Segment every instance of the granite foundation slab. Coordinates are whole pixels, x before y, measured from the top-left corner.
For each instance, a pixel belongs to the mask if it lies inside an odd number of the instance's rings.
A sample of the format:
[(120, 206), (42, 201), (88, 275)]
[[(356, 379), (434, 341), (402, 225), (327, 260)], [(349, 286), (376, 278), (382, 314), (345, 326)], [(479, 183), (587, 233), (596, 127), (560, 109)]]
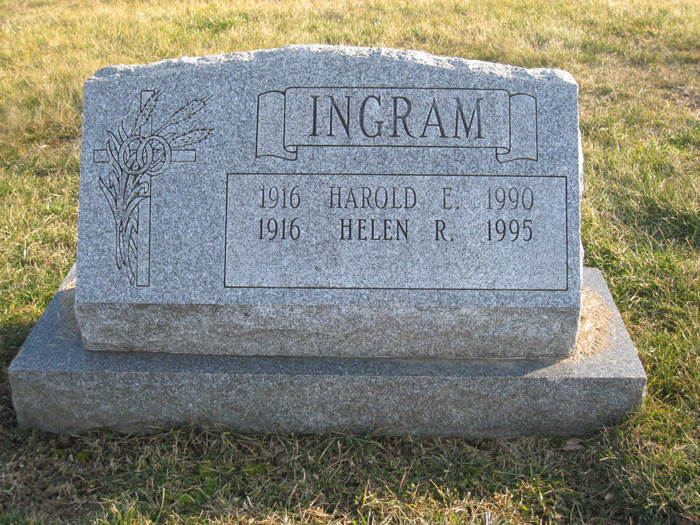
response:
[(73, 275), (69, 275), (9, 368), (12, 396), (20, 427), (55, 433), (82, 433), (101, 428), (122, 432), (147, 432), (188, 423), (208, 427), (224, 426), (243, 433), (278, 432), (318, 433), (347, 430), (361, 432), (378, 430), (384, 434), (462, 436), (469, 438), (498, 438), (539, 433), (560, 435), (583, 434), (619, 421), (642, 402), (646, 385), (645, 372), (599, 270), (583, 269), (583, 285), (599, 293), (613, 313), (609, 348), (591, 356), (575, 356), (556, 362), (528, 359), (360, 359), (218, 356), (85, 351), (73, 312)]

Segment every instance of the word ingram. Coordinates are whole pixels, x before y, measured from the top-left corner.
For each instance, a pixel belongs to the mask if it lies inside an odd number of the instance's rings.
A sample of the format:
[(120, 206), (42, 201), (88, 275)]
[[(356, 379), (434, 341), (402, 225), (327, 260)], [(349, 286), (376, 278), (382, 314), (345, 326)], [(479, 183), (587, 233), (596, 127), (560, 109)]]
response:
[(429, 97), (416, 100), (406, 96), (381, 94), (372, 94), (362, 98), (349, 95), (311, 95), (311, 114), (310, 137), (350, 137), (355, 133), (360, 133), (368, 138), (404, 138), (483, 139), (482, 112), (482, 98), (477, 98), (470, 104), (465, 104), (460, 97)]

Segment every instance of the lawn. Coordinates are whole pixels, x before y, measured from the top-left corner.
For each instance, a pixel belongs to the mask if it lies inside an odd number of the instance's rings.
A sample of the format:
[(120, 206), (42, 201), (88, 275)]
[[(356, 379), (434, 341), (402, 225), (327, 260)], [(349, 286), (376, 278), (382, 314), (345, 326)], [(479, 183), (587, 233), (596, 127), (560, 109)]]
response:
[[(0, 524), (87, 523), (103, 524), (354, 523), (503, 523), (689, 524), (700, 522), (700, 8), (693, 0), (580, 1), (522, 0), (442, 1), (438, 0), (308, 1), (174, 1), (0, 0)], [(586, 265), (601, 268), (644, 363), (650, 383), (644, 404), (621, 425), (571, 439), (538, 436), (496, 441), (337, 434), (319, 436), (245, 435), (185, 428), (143, 436), (120, 436), (104, 432), (68, 437), (18, 430), (5, 371), (75, 259), (83, 81), (105, 65), (277, 47), (295, 43), (394, 47), (530, 67), (554, 67), (570, 71), (579, 82), (585, 187), (582, 200), (582, 234)]]

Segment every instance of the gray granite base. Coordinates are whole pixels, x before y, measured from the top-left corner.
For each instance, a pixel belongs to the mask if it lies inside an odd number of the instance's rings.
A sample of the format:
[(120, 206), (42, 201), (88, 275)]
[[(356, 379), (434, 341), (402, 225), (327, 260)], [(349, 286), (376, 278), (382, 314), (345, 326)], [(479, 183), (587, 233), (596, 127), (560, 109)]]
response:
[(316, 433), (346, 430), (358, 432), (373, 431), (389, 434), (460, 436), (471, 438), (498, 438), (539, 433), (560, 435), (583, 434), (619, 421), (642, 402), (646, 386), (645, 372), (599, 270), (583, 269), (583, 285), (598, 292), (614, 313), (610, 348), (594, 356), (570, 358), (553, 363), (529, 359), (367, 359), (218, 356), (84, 351), (72, 308), (72, 291), (62, 285), (8, 370), (19, 426), (54, 433), (83, 433), (97, 428), (122, 432), (145, 432), (185, 424), (213, 427), (221, 425), (242, 433), (281, 432)]
[(580, 307), (451, 307), (407, 306), (269, 305), (97, 304), (75, 303), (80, 320), (83, 345), (88, 350), (221, 355), (292, 357), (457, 359), (462, 358), (522, 358), (559, 359), (572, 354), (579, 325)]

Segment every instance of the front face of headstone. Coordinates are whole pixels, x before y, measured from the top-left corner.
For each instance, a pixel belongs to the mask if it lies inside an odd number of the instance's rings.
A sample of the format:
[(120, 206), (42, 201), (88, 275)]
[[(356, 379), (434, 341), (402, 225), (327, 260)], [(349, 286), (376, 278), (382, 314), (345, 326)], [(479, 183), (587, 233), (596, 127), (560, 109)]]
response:
[(220, 354), (373, 357), (555, 357), (570, 354), (576, 335), (580, 307), (579, 148), (576, 83), (561, 71), (522, 69), (400, 51), (298, 46), (285, 49), (101, 70), (85, 84), (76, 309), (86, 348)]

